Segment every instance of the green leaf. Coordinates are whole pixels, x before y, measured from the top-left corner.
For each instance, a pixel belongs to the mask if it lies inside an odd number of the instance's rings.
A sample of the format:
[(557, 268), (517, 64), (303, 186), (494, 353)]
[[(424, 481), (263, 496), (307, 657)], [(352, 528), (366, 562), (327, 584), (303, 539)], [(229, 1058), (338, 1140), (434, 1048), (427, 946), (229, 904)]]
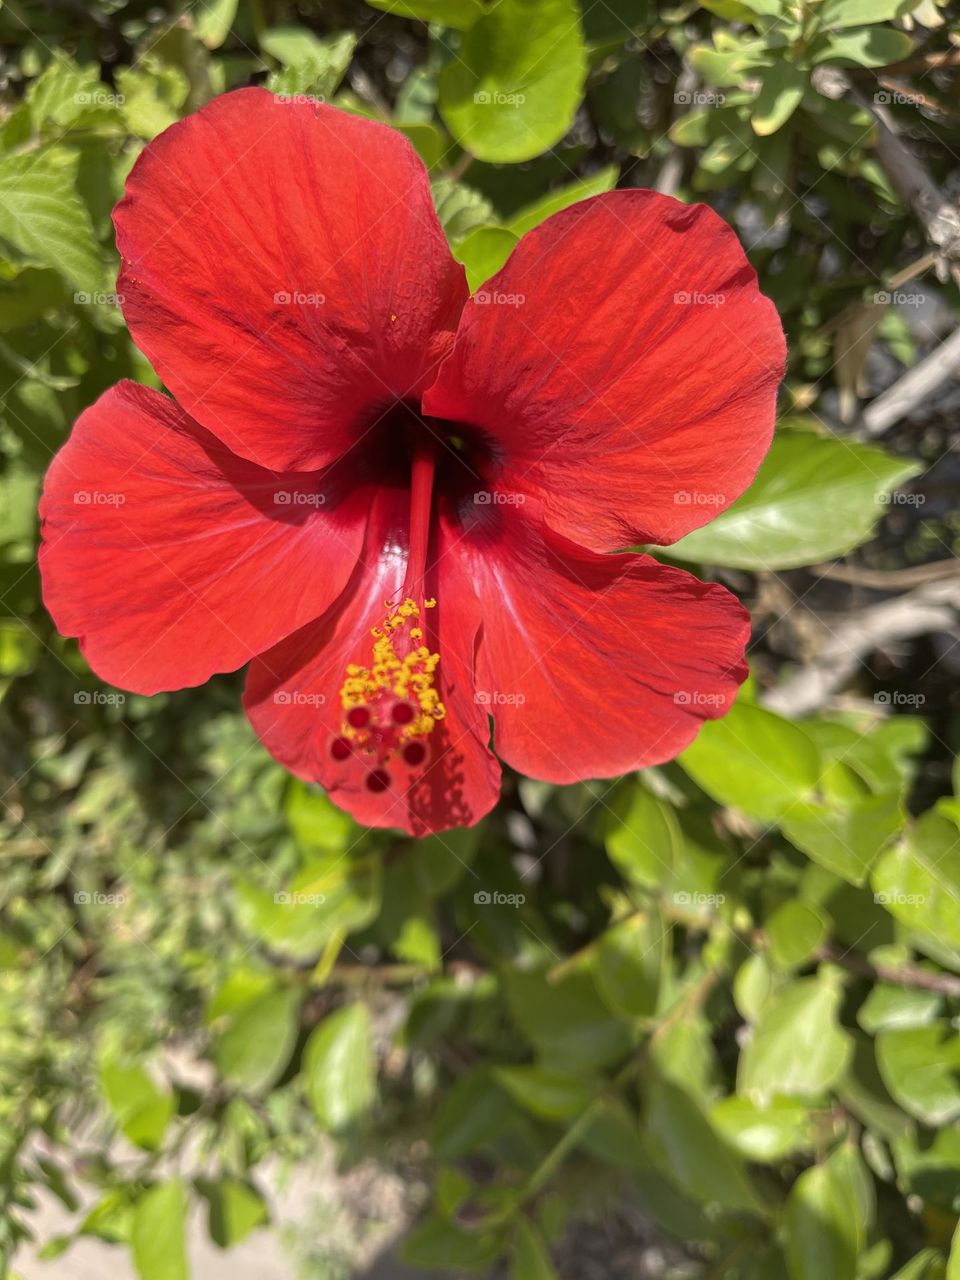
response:
[(320, 99), (328, 99), (335, 93), (351, 63), (357, 42), (357, 36), (352, 32), (345, 32), (321, 39), (303, 27), (276, 28), (264, 34), (260, 42), (264, 50), (284, 65), (284, 71), (271, 73), (265, 86), (272, 92), (279, 95), (313, 94)]
[(263, 1092), (273, 1084), (288, 1063), (296, 1040), (299, 1021), (300, 993), (291, 989), (277, 989), (258, 997), (238, 1011), (227, 1028), (220, 1036), (214, 1048), (214, 1059), (219, 1073), (229, 1084), (252, 1093)]
[(172, 1096), (157, 1085), (143, 1067), (136, 1063), (124, 1064), (117, 1061), (105, 1061), (100, 1068), (100, 1084), (109, 1107), (122, 1132), (135, 1144), (152, 1151), (159, 1149), (174, 1108)]
[(757, 818), (775, 820), (787, 813), (799, 802), (812, 798), (820, 772), (820, 758), (815, 745), (798, 725), (750, 703), (737, 701), (724, 719), (705, 722), (694, 742), (677, 760), (700, 787), (721, 804), (736, 807)]
[(210, 50), (219, 49), (225, 41), (236, 18), (239, 0), (201, 0), (194, 11), (194, 31), (197, 37)]
[(913, 51), (913, 41), (906, 34), (889, 28), (864, 26), (839, 32), (830, 36), (825, 48), (817, 52), (813, 59), (814, 63), (836, 62), (842, 65), (853, 65), (867, 67), (885, 66), (904, 59)]
[(873, 987), (857, 1013), (857, 1022), (867, 1032), (871, 1035), (883, 1030), (913, 1028), (927, 1026), (934, 1022), (940, 1010), (942, 998), (936, 991), (917, 990), (880, 982)]
[(912, 11), (917, 6), (918, 0), (825, 0), (817, 15), (820, 25), (832, 29), (837, 29), (868, 24), (892, 22), (896, 18)]
[(651, 1016), (657, 1009), (661, 971), (666, 951), (668, 932), (657, 912), (651, 909), (648, 913), (637, 914), (607, 930), (601, 937), (595, 953), (594, 968), (599, 991), (614, 1013), (635, 1017)]
[(179, 119), (189, 94), (189, 80), (179, 68), (165, 64), (155, 57), (146, 56), (133, 68), (118, 68), (116, 73), (117, 85), (122, 96), (121, 113), (128, 128), (135, 136), (150, 140)]
[(493, 1069), (493, 1078), (521, 1107), (542, 1119), (556, 1121), (571, 1118), (586, 1108), (594, 1098), (594, 1091), (586, 1081), (575, 1076), (566, 1075), (535, 1065), (520, 1065)]
[(645, 1115), (645, 1131), (656, 1159), (679, 1187), (701, 1201), (715, 1201), (726, 1208), (735, 1210), (760, 1211), (760, 1202), (741, 1159), (715, 1132), (695, 1101), (676, 1085), (655, 1077), (648, 1087)]
[(946, 1275), (946, 1280), (960, 1280), (960, 1223), (959, 1221), (953, 1235), (950, 1252), (947, 1264)]
[(474, 228), (497, 223), (497, 217), (492, 205), (483, 195), (461, 183), (448, 179), (440, 179), (432, 184), (432, 194), (438, 217), (449, 240), (454, 243), (461, 241)]
[(435, 1151), (441, 1159), (457, 1160), (498, 1139), (511, 1124), (518, 1113), (507, 1093), (496, 1083), (488, 1070), (479, 1067), (458, 1079), (442, 1099), (435, 1121), (433, 1138)]
[(878, 856), (902, 827), (905, 817), (899, 797), (892, 795), (865, 798), (848, 807), (836, 808), (814, 803), (797, 804), (785, 815), (781, 824), (784, 835), (799, 849), (819, 864), (855, 886), (861, 887)]
[(796, 969), (809, 959), (824, 940), (829, 930), (829, 922), (824, 913), (814, 906), (800, 899), (787, 899), (765, 921), (764, 928), (770, 956), (774, 964), (782, 970)]
[(511, 970), (503, 975), (504, 991), (517, 1029), (537, 1050), (544, 1061), (549, 1062), (554, 1069), (564, 1072), (586, 1071), (618, 1059), (629, 1049), (632, 1039), (623, 1023), (611, 1015), (601, 999), (589, 973), (574, 972), (557, 981), (549, 981), (543, 971), (531, 972)]
[(946, 1274), (942, 1256), (937, 1249), (927, 1248), (917, 1254), (891, 1277), (891, 1280), (960, 1280), (960, 1269), (955, 1276)]
[(511, 1280), (557, 1280), (557, 1275), (548, 1252), (541, 1236), (526, 1218), (519, 1218), (515, 1227), (514, 1246), (511, 1268)]
[(813, 1113), (805, 1106), (786, 1098), (774, 1099), (769, 1106), (761, 1107), (748, 1099), (729, 1096), (714, 1104), (709, 1113), (710, 1122), (724, 1140), (750, 1162), (774, 1163), (810, 1148), (813, 1141)]
[(0, 157), (0, 237), (31, 262), (53, 268), (81, 290), (97, 291), (103, 282), (104, 269), (88, 213), (76, 192), (66, 158), (52, 150), (41, 153)]
[(376, 1065), (368, 1012), (365, 1004), (358, 1002), (346, 1006), (327, 1016), (312, 1033), (305, 1048), (303, 1067), (309, 1099), (322, 1126), (333, 1133), (353, 1126), (372, 1107), (376, 1094)]
[(657, 888), (669, 882), (682, 855), (683, 838), (673, 809), (638, 782), (619, 793), (613, 804), (613, 814), (608, 822), (605, 845), (608, 856), (624, 877), (630, 882), (644, 887)]
[(787, 1235), (786, 1249), (790, 1280), (855, 1280), (859, 1234), (857, 1221), (861, 1203), (848, 1159), (839, 1160), (835, 1152), (827, 1161), (803, 1172), (794, 1185), (787, 1200), (785, 1223)]
[(566, 185), (521, 208), (510, 220), (508, 227), (517, 237), (521, 236), (541, 223), (551, 215), (586, 198), (610, 191), (615, 187), (619, 174), (619, 166), (610, 165), (587, 177)]
[(801, 102), (808, 85), (808, 75), (805, 69), (785, 60), (781, 60), (763, 72), (761, 87), (750, 112), (750, 120), (755, 133), (762, 137), (774, 134), (787, 122)]
[(254, 1188), (247, 1183), (233, 1178), (225, 1178), (215, 1182), (203, 1182), (199, 1189), (208, 1203), (208, 1222), (210, 1238), (221, 1248), (229, 1248), (239, 1243), (255, 1229), (267, 1221), (268, 1213), (264, 1200)]
[(457, 56), (449, 62), (440, 75), (438, 109), (448, 128), (463, 148), (481, 160), (499, 163), (529, 161), (557, 143), (569, 129), (582, 97), (586, 71), (586, 59), (578, 7), (570, 0), (501, 0), (464, 34)]
[(454, 257), (466, 267), (468, 285), (472, 293), (501, 269), (517, 243), (517, 236), (503, 227), (476, 227), (453, 247)]
[(403, 17), (414, 19), (429, 23), (437, 23), (457, 30), (468, 30), (484, 12), (484, 6), (481, 0), (366, 0), (374, 8)]
[(960, 1114), (960, 1035), (941, 1022), (927, 1026), (881, 1031), (876, 1038), (877, 1063), (882, 1079), (891, 1094), (907, 1112), (931, 1127), (938, 1127), (948, 1124)]
[(317, 850), (339, 853), (356, 840), (361, 830), (349, 814), (335, 805), (321, 789), (304, 783), (298, 779), (293, 779), (287, 791), (284, 806), (285, 817), (300, 848), (308, 851)]
[(799, 431), (787, 431), (777, 436), (752, 485), (742, 497), (708, 525), (687, 535), (669, 549), (671, 557), (751, 570), (773, 570), (796, 567), (844, 554), (866, 538), (884, 511), (883, 498), (920, 469), (915, 462), (888, 454), (879, 448)]
[(871, 879), (876, 901), (898, 920), (921, 937), (926, 937), (955, 950), (960, 948), (960, 833), (955, 825), (934, 811), (923, 815), (900, 843), (882, 855), (875, 866)]
[(174, 1179), (151, 1186), (136, 1202), (133, 1218), (131, 1240), (133, 1260), (140, 1280), (189, 1280), (185, 1238), (186, 1234), (187, 1190), (181, 1179)]
[(770, 997), (740, 1055), (737, 1092), (763, 1105), (778, 1096), (793, 1097), (820, 1097), (843, 1076), (851, 1058), (852, 1044), (850, 1036), (837, 1022), (842, 989), (833, 976), (823, 971), (816, 977), (800, 979)]

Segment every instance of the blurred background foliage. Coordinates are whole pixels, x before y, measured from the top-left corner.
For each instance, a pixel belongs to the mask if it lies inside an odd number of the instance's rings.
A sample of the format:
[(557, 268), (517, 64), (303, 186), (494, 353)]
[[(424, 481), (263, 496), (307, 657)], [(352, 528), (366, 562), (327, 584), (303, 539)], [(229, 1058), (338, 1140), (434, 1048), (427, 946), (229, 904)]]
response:
[[(0, 510), (0, 841), (0, 1266), (18, 1276), (37, 1202), (59, 1197), (68, 1227), (32, 1246), (52, 1260), (84, 1236), (114, 1244), (142, 1280), (186, 1280), (186, 1217), (200, 1205), (215, 1246), (229, 1248), (266, 1223), (272, 1209), (259, 1175), (273, 1161), (295, 1166), (329, 1134), (346, 1169), (369, 1157), (430, 1189), (402, 1248), (415, 1266), (533, 1280), (618, 1274), (619, 1227), (636, 1207), (664, 1249), (660, 1274), (758, 1280), (958, 1280), (960, 1169), (960, 866), (956, 698), (957, 384), (948, 382), (870, 430), (863, 408), (957, 327), (956, 251), (902, 195), (882, 152), (882, 129), (895, 131), (950, 211), (960, 194), (960, 54), (956, 10), (935, 0), (583, 0), (202, 0), (185, 8), (140, 0), (13, 0), (0, 6)], [(156, 384), (118, 311), (110, 211), (144, 142), (218, 93), (249, 83), (322, 98), (401, 128), (431, 169), (441, 219), (475, 289), (501, 265), (519, 236), (565, 204), (619, 186), (649, 186), (714, 205), (737, 229), (788, 330), (790, 360), (776, 442), (752, 489), (732, 510), (666, 554), (733, 587), (754, 611), (753, 676), (728, 719), (710, 724), (678, 762), (617, 781), (560, 788), (509, 776), (500, 807), (480, 827), (418, 842), (364, 830), (268, 759), (239, 710), (239, 676), (149, 700), (102, 687), (39, 604), (35, 508), (42, 473), (80, 411), (122, 376)], [(578, 1223), (614, 1224), (599, 1272), (576, 1261)], [(307, 1276), (346, 1276), (353, 1264), (318, 1247)]]

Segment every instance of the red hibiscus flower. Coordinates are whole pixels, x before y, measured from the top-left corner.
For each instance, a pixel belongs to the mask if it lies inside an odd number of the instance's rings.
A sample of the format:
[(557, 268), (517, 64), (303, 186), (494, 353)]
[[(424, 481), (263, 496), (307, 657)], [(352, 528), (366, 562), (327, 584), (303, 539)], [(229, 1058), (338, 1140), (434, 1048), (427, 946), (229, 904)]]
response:
[(42, 503), (44, 601), (62, 633), (76, 637), (93, 670), (112, 684), (144, 694), (192, 686), (249, 662), (244, 706), (265, 748), (297, 776), (319, 783), (361, 822), (421, 834), (476, 822), (498, 799), (501, 758), (522, 773), (557, 783), (612, 776), (671, 758), (691, 741), (703, 719), (724, 714), (743, 678), (748, 615), (728, 591), (622, 547), (671, 543), (724, 508), (747, 487), (769, 443), (785, 353), (780, 325), (731, 229), (712, 211), (639, 189), (613, 192), (562, 210), (524, 237), (502, 270), (473, 299), (434, 214), (425, 167), (398, 132), (331, 108), (248, 89), (225, 95), (155, 140), (137, 161), (115, 214), (124, 311), (132, 336), (176, 399), (128, 382), (111, 389), (81, 416), (48, 473)]

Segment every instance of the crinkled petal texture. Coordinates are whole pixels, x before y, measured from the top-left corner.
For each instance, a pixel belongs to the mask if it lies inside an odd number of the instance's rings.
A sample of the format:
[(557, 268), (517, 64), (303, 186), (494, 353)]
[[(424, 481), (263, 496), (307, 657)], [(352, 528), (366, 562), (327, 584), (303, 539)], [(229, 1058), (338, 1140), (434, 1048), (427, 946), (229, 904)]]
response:
[(486, 708), (475, 701), (475, 658), (480, 619), (478, 602), (472, 590), (448, 590), (444, 574), (455, 563), (445, 548), (457, 535), (441, 526), (439, 556), (427, 582), (439, 605), (425, 613), (425, 644), (441, 655), (436, 682), (447, 713), (429, 736), (427, 762), (411, 770), (395, 758), (389, 765), (389, 786), (381, 792), (372, 792), (367, 784), (373, 767), (356, 756), (339, 763), (331, 754), (331, 743), (340, 735), (344, 712), (338, 695), (349, 664), (367, 665), (371, 660), (372, 628), (383, 620), (386, 601), (397, 600), (403, 586), (407, 559), (407, 495), (388, 492), (379, 495), (372, 508), (366, 548), (341, 599), (327, 615), (276, 646), (250, 665), (244, 699), (246, 710), (260, 739), (277, 760), (301, 778), (324, 785), (333, 800), (365, 825), (398, 828), (419, 836), (453, 827), (473, 825), (493, 807), (500, 793), (500, 768), (489, 746), (490, 734)]
[(524, 236), (505, 265), (465, 307), (453, 350), (423, 400), (425, 413), (482, 428), (499, 454), (501, 487), (538, 499), (555, 530), (595, 550), (616, 550), (639, 542), (668, 544), (711, 519), (748, 487), (770, 443), (786, 349), (774, 304), (759, 293), (755, 275), (733, 230), (705, 205), (687, 205), (650, 191), (629, 189), (598, 196), (561, 211)]
[(743, 657), (750, 630), (749, 614), (728, 590), (638, 554), (598, 554), (568, 541), (525, 513), (484, 507), (450, 559), (457, 571), (447, 573), (447, 591), (477, 594), (483, 621), (477, 664), (478, 694), (494, 719), (497, 755), (523, 774), (556, 783), (614, 776), (671, 759), (689, 745), (703, 721), (726, 713), (748, 671)]
[(362, 545), (369, 495), (344, 484), (335, 471), (274, 474), (237, 457), (162, 394), (129, 381), (112, 388), (81, 416), (47, 473), (41, 504), (43, 542), (40, 559), (45, 604), (62, 634), (77, 637), (87, 660), (100, 677), (119, 687), (145, 694), (203, 683), (212, 674), (236, 669), (329, 607), (351, 577)]
[(325, 466), (358, 442), (380, 406), (419, 395), (448, 349), (467, 291), (464, 270), (452, 257), (433, 208), (426, 169), (408, 142), (395, 130), (320, 104), (279, 99), (261, 88), (226, 93), (156, 138), (139, 157), (114, 216), (123, 267), (119, 281), (124, 313), (134, 340), (188, 413), (237, 453), (266, 468), (307, 469)]

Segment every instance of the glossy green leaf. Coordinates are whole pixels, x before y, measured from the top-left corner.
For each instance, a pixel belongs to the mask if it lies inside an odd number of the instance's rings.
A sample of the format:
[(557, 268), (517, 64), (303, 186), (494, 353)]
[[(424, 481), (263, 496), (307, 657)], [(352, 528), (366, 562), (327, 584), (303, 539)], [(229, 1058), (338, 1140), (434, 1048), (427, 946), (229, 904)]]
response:
[(591, 977), (587, 973), (575, 972), (558, 981), (550, 981), (543, 972), (510, 971), (503, 976), (505, 994), (517, 1027), (521, 1033), (538, 1051), (542, 1059), (557, 1070), (571, 1073), (588, 1070), (620, 1058), (630, 1047), (631, 1037), (623, 1022), (612, 1015), (604, 1004)]
[(521, 1107), (542, 1119), (558, 1121), (573, 1117), (586, 1108), (593, 1099), (594, 1092), (589, 1083), (579, 1077), (563, 1074), (535, 1065), (522, 1065), (496, 1068), (493, 1072), (493, 1078)]
[(131, 1241), (133, 1260), (140, 1280), (189, 1280), (185, 1240), (186, 1232), (187, 1192), (185, 1184), (178, 1178), (152, 1185), (137, 1200), (133, 1215)]
[(239, 0), (200, 0), (194, 11), (194, 30), (198, 39), (209, 49), (218, 49), (225, 41), (236, 18)]
[(822, 971), (817, 977), (799, 979), (772, 996), (762, 1009), (759, 1020), (740, 1054), (737, 1092), (763, 1105), (779, 1095), (787, 1097), (821, 1097), (842, 1077), (850, 1061), (853, 1046), (849, 1035), (838, 1023), (841, 988), (832, 977)]
[(514, 1241), (514, 1249), (510, 1274), (511, 1280), (557, 1280), (557, 1275), (542, 1237), (527, 1219), (521, 1217), (517, 1223)]
[(267, 1207), (259, 1193), (247, 1183), (233, 1178), (225, 1178), (211, 1183), (205, 1182), (201, 1184), (200, 1189), (208, 1204), (208, 1224), (210, 1237), (220, 1248), (230, 1248), (242, 1241), (256, 1228), (264, 1224), (268, 1217)]
[(262, 1092), (275, 1081), (289, 1061), (297, 1037), (300, 994), (294, 989), (274, 989), (240, 1008), (219, 1038), (214, 1049), (214, 1058), (219, 1074), (231, 1085), (253, 1093)]
[(454, 257), (465, 266), (469, 289), (474, 292), (502, 268), (517, 242), (517, 236), (503, 227), (476, 227), (453, 247)]
[(354, 1126), (372, 1106), (376, 1095), (376, 1064), (367, 1005), (357, 1002), (344, 1007), (327, 1016), (311, 1034), (304, 1053), (303, 1067), (308, 1095), (316, 1115), (324, 1129), (335, 1132)]
[(635, 1017), (649, 1017), (656, 1011), (660, 987), (660, 977), (666, 951), (669, 931), (657, 912), (652, 909), (644, 913), (635, 915), (607, 930), (601, 937), (595, 953), (594, 970), (599, 991), (614, 1013)]
[(561, 139), (570, 126), (582, 96), (586, 69), (585, 53), (578, 7), (570, 0), (501, 0), (464, 34), (457, 56), (446, 65), (439, 82), (439, 110), (449, 130), (464, 149), (484, 161), (517, 163), (538, 156)]
[(829, 929), (829, 920), (820, 909), (800, 899), (789, 899), (780, 905), (765, 921), (764, 929), (771, 959), (778, 968), (785, 970), (797, 968), (810, 958), (826, 937)]
[(451, 28), (462, 30), (468, 30), (484, 12), (485, 7), (481, 0), (366, 0), (373, 7), (392, 14), (429, 23), (438, 23)]
[(774, 1163), (811, 1147), (815, 1126), (815, 1112), (791, 1099), (775, 1099), (766, 1107), (759, 1106), (748, 1099), (729, 1096), (714, 1104), (709, 1113), (710, 1122), (724, 1140), (747, 1160), (762, 1163)]
[(523, 207), (508, 223), (508, 229), (519, 237), (535, 227), (553, 214), (582, 200), (612, 190), (616, 184), (619, 171), (617, 166), (609, 165), (588, 177), (566, 185)]
[(817, 13), (820, 25), (832, 29), (839, 29), (866, 24), (876, 24), (890, 22), (897, 18), (910, 12), (917, 7), (918, 0), (824, 0)]
[(785, 1216), (786, 1248), (790, 1280), (822, 1280), (828, 1276), (833, 1280), (855, 1280), (859, 1237), (858, 1217), (860, 1202), (848, 1162), (839, 1160), (836, 1153), (826, 1161), (803, 1172), (796, 1181), (788, 1197)]
[(877, 1063), (882, 1077), (891, 1094), (909, 1114), (935, 1128), (947, 1124), (960, 1115), (960, 1033), (939, 1023), (926, 1026), (881, 1031), (876, 1038)]
[(81, 291), (95, 291), (102, 285), (104, 270), (88, 213), (76, 192), (66, 156), (61, 160), (54, 151), (35, 155), (8, 155), (0, 158), (0, 237), (29, 261), (54, 268)]
[(751, 570), (775, 570), (805, 565), (844, 554), (866, 538), (884, 512), (882, 498), (919, 471), (916, 462), (886, 453), (880, 448), (800, 431), (778, 434), (751, 487), (741, 498), (709, 524), (688, 535), (670, 548), (671, 557)]
[(879, 857), (871, 878), (876, 901), (909, 929), (954, 949), (960, 949), (960, 832), (955, 825), (935, 812), (929, 812), (920, 818), (902, 841)]
[(809, 801), (814, 792), (820, 772), (820, 758), (816, 747), (800, 726), (743, 700), (737, 702), (723, 719), (706, 722), (694, 742), (679, 758), (679, 762), (696, 783), (719, 803), (739, 808), (757, 818), (775, 820), (789, 813), (796, 804)]
[(627, 880), (642, 886), (653, 888), (669, 883), (682, 854), (683, 838), (673, 809), (640, 784), (635, 783), (622, 790), (615, 799), (608, 819), (605, 845), (609, 858)]
[(905, 817), (899, 798), (891, 795), (866, 798), (846, 807), (834, 807), (810, 802), (793, 806), (784, 817), (781, 824), (784, 835), (798, 848), (823, 867), (856, 886), (862, 885), (878, 857), (902, 827)]
[(125, 1063), (109, 1060), (100, 1065), (100, 1083), (110, 1109), (121, 1130), (130, 1141), (148, 1150), (157, 1150), (160, 1146), (174, 1109), (173, 1098), (167, 1090), (161, 1088), (141, 1065), (135, 1062)]
[(750, 120), (755, 133), (762, 137), (774, 134), (783, 127), (800, 104), (808, 85), (808, 75), (805, 69), (783, 59), (763, 72), (762, 84), (750, 114)]
[(913, 42), (905, 33), (887, 28), (875, 26), (865, 26), (836, 32), (830, 36), (824, 48), (818, 51), (814, 57), (816, 63), (832, 62), (844, 66), (880, 67), (905, 59), (912, 52)]

